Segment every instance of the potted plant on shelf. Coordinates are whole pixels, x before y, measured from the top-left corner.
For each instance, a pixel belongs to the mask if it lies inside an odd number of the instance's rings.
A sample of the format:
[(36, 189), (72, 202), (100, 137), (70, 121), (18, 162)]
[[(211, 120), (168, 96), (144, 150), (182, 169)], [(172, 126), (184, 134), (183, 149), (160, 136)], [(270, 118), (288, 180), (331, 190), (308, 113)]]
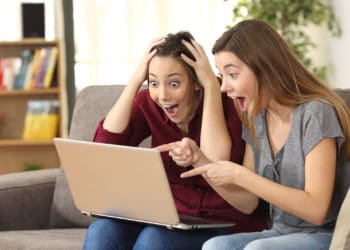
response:
[(22, 170), (26, 171), (30, 171), (43, 169), (43, 166), (39, 164), (33, 163), (25, 163), (24, 165), (24, 169)]
[(316, 46), (305, 28), (312, 25), (320, 26), (325, 25), (327, 29), (333, 37), (339, 37), (341, 34), (341, 29), (339, 24), (336, 19), (332, 6), (327, 0), (313, 0), (311, 1), (299, 0), (237, 0), (232, 9), (233, 16), (232, 21), (235, 23), (240, 20), (250, 18), (262, 20), (268, 23), (278, 31), (296, 54), (303, 64), (317, 75), (321, 79), (326, 80), (327, 76), (327, 66), (315, 66), (308, 52)]

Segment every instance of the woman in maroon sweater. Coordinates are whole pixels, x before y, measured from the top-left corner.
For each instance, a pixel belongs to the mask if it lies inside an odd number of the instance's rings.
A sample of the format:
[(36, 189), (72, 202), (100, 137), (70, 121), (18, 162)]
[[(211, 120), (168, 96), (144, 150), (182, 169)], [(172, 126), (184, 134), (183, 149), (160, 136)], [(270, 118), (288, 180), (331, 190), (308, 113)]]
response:
[[(180, 140), (185, 137), (193, 139), (208, 156), (212, 160), (228, 160), (241, 163), (244, 152), (244, 144), (241, 138), (241, 124), (231, 99), (220, 93), (220, 85), (211, 68), (207, 57), (203, 49), (188, 32), (179, 32), (153, 41), (150, 45), (137, 68), (117, 101), (105, 118), (98, 124), (93, 141), (98, 142), (136, 146), (144, 139), (152, 135), (152, 147)], [(184, 179), (180, 178), (180, 174), (191, 168), (190, 164), (191, 159), (180, 159), (166, 153), (162, 153), (162, 158), (178, 212), (182, 214), (231, 221), (237, 224), (232, 228), (208, 229), (200, 229), (188, 231), (170, 230), (164, 227), (126, 222), (110, 219), (97, 219), (89, 226), (84, 245), (84, 249), (192, 249), (200, 249), (204, 241), (216, 235), (225, 234), (236, 232), (261, 230), (267, 226), (261, 212), (250, 215), (243, 214), (234, 208), (216, 193), (212, 187), (200, 176), (194, 178)], [(141, 86), (147, 79), (148, 89), (139, 91)]]

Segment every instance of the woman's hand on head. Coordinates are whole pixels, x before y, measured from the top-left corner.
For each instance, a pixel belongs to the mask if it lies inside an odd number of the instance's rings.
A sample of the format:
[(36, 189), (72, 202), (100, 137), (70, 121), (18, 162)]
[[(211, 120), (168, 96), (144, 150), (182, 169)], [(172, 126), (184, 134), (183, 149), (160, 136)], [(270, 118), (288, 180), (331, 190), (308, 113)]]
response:
[(187, 167), (192, 165), (192, 166), (196, 167), (197, 166), (203, 162), (207, 163), (210, 162), (207, 158), (202, 152), (194, 140), (185, 137), (180, 141), (175, 142), (167, 144), (163, 144), (155, 148), (161, 152), (169, 151), (169, 155), (176, 163), (179, 166)]
[(165, 41), (165, 37), (159, 37), (152, 40), (147, 47), (142, 57), (141, 58), (139, 63), (131, 77), (129, 83), (135, 84), (139, 84), (140, 87), (144, 81), (148, 78), (147, 74), (148, 74), (149, 63), (156, 53), (156, 49), (151, 50), (153, 47), (158, 45)]
[(188, 48), (193, 55), (195, 59), (196, 60), (193, 60), (184, 54), (181, 55), (182, 59), (191, 66), (193, 67), (196, 72), (198, 79), (199, 80), (201, 85), (205, 88), (209, 85), (207, 84), (212, 84), (213, 81), (218, 83), (219, 84), (217, 79), (211, 67), (207, 56), (203, 48), (199, 43), (194, 40), (191, 41), (191, 43), (184, 40), (183, 39), (183, 44)]

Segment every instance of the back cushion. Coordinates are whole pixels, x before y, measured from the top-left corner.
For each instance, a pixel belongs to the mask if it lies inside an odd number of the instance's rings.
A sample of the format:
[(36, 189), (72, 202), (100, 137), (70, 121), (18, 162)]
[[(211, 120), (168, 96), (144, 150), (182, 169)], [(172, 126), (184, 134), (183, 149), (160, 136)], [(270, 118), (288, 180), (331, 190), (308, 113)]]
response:
[(344, 100), (350, 110), (350, 89), (335, 89), (336, 93)]
[(345, 199), (342, 204), (342, 206), (338, 216), (335, 229), (330, 247), (330, 250), (343, 250), (350, 249), (350, 196), (350, 189), (349, 189)]

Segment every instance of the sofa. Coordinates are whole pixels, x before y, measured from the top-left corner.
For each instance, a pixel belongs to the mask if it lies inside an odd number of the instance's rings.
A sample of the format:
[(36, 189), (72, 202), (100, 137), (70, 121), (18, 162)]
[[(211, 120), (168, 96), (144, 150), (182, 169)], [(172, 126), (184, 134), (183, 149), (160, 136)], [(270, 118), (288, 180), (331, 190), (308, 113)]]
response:
[[(93, 218), (82, 215), (75, 206), (62, 168), (57, 168), (15, 173), (0, 175), (0, 250), (8, 250), (48, 250), (63, 249), (67, 250), (82, 249), (86, 229), (93, 220)], [(96, 126), (99, 120), (104, 117), (118, 97), (124, 86), (110, 85), (87, 86), (77, 96), (70, 127), (69, 138), (79, 140), (91, 141)], [(331, 249), (350, 249), (350, 196), (349, 191), (338, 218)], [(350, 89), (338, 89), (337, 91), (350, 107)], [(143, 142), (141, 146), (150, 146), (150, 138)]]

